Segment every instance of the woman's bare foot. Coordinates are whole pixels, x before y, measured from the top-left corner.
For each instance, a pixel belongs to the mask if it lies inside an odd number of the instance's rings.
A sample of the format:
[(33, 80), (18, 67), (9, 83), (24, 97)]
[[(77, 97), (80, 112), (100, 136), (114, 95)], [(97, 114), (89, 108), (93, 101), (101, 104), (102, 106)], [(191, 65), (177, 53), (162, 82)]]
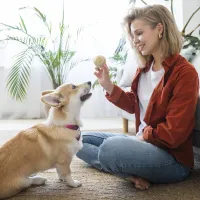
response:
[(134, 183), (136, 188), (141, 190), (145, 190), (149, 189), (150, 185), (150, 183), (144, 179), (143, 179), (139, 177), (133, 176), (125, 179), (133, 183)]

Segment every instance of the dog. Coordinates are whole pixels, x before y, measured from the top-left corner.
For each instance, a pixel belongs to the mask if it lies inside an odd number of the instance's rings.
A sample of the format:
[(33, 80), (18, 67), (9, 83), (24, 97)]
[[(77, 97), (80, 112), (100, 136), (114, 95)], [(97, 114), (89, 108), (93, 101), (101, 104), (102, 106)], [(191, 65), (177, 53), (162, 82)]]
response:
[(56, 168), (59, 179), (65, 182), (68, 186), (75, 187), (81, 186), (80, 182), (71, 178), (70, 165), (73, 157), (82, 147), (82, 140), (79, 128), (82, 124), (80, 118), (80, 110), (82, 106), (92, 95), (90, 92), (91, 86), (91, 82), (87, 82), (76, 86), (72, 84), (63, 84), (56, 89), (51, 91), (44, 91), (42, 94), (41, 101), (46, 105), (48, 116), (45, 122), (34, 126), (17, 134), (16, 136), (6, 143), (0, 148), (0, 199), (8, 198), (17, 194), (32, 185), (42, 185), (46, 183), (46, 178), (30, 175), (53, 168)]

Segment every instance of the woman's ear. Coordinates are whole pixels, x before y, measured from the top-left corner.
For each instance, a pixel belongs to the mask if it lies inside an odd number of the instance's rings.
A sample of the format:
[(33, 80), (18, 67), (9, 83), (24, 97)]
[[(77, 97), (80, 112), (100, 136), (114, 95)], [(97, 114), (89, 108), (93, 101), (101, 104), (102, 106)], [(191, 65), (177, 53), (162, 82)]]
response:
[(158, 23), (157, 26), (158, 30), (158, 34), (164, 35), (163, 34), (163, 24), (162, 23)]

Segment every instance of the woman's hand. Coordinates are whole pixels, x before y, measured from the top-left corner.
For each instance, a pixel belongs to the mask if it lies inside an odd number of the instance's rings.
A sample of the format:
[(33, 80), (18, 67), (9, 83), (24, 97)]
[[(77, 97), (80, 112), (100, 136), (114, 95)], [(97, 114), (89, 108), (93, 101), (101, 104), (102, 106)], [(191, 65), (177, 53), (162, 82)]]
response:
[(139, 135), (141, 136), (136, 136), (139, 140), (144, 141), (143, 135)]
[(98, 79), (100, 85), (101, 85), (110, 95), (113, 89), (114, 85), (111, 81), (109, 75), (109, 70), (106, 64), (103, 65), (103, 66), (96, 71), (95, 70), (94, 74)]

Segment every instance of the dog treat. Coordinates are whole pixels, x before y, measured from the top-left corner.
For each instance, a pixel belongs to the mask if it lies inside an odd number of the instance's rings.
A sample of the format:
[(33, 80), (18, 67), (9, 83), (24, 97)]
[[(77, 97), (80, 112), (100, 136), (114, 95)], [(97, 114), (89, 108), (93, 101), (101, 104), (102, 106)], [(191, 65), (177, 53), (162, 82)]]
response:
[(100, 56), (96, 56), (94, 60), (94, 63), (96, 67), (94, 68), (98, 70), (99, 69), (105, 64), (106, 64), (106, 58), (104, 56), (98, 55)]

